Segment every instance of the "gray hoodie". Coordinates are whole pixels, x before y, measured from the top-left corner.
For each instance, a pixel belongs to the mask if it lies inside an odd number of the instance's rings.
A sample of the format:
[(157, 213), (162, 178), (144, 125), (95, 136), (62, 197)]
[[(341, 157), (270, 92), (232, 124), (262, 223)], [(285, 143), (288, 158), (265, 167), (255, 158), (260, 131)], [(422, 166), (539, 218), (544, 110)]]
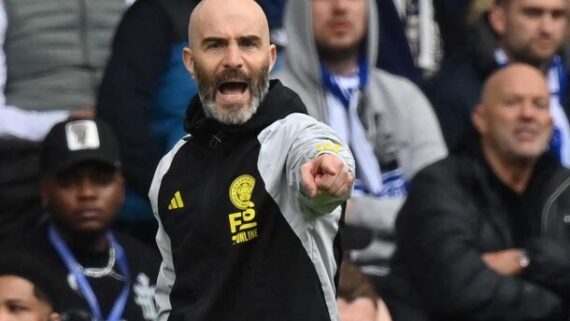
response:
[[(368, 138), (380, 163), (385, 164), (396, 160), (408, 181), (423, 167), (446, 156), (447, 150), (436, 118), (428, 101), (417, 87), (410, 81), (375, 68), (378, 46), (378, 24), (377, 9), (374, 0), (368, 0), (368, 29), (366, 41), (366, 53), (370, 67), (368, 86), (363, 91), (358, 109)], [(326, 104), (326, 92), (322, 83), (320, 65), (312, 28), (312, 0), (288, 0), (284, 21), (288, 39), (287, 54), (282, 68), (277, 76), (286, 85), (298, 93), (306, 105), (310, 115), (320, 120), (328, 123), (328, 110)], [(387, 273), (387, 265), (378, 262), (386, 263), (394, 249), (394, 244), (389, 239), (393, 238), (395, 219), (405, 197), (384, 197), (358, 196), (351, 199), (347, 220), (349, 224), (366, 227), (375, 231), (376, 238), (366, 249), (352, 252), (352, 257), (368, 274), (382, 275)]]

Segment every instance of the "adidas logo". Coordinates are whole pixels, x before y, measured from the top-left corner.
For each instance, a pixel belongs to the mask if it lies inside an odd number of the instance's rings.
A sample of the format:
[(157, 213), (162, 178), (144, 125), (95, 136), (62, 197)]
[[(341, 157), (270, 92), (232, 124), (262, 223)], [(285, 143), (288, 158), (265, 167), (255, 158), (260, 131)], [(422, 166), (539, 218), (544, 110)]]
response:
[(168, 210), (172, 210), (179, 209), (184, 207), (184, 203), (181, 197), (181, 195), (180, 191), (177, 191), (174, 195), (174, 197), (172, 198), (168, 207)]

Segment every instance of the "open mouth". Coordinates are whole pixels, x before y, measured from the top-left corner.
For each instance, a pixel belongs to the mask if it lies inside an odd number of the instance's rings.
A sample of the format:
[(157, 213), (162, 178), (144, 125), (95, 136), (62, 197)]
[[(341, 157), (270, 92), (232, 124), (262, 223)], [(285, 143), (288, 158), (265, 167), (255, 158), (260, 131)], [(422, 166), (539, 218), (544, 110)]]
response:
[(247, 90), (248, 86), (249, 85), (245, 82), (239, 81), (229, 81), (221, 83), (218, 87), (218, 91), (223, 95), (237, 95), (242, 94)]

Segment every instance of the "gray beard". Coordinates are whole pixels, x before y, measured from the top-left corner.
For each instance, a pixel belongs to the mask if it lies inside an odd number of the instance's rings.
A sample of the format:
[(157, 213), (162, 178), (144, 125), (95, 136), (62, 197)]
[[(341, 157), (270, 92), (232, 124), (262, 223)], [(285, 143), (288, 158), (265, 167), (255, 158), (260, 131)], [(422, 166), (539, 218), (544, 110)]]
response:
[(261, 102), (265, 97), (269, 90), (269, 80), (267, 78), (263, 87), (259, 88), (259, 90), (251, 90), (251, 102), (247, 106), (228, 106), (230, 111), (222, 111), (216, 108), (213, 97), (212, 96), (199, 94), (206, 116), (214, 119), (223, 124), (232, 125), (239, 125), (245, 123), (255, 115)]
[[(245, 75), (242, 71), (234, 70), (227, 71), (214, 79), (210, 79), (199, 65), (195, 65), (196, 74), (195, 74), (198, 87), (198, 93), (202, 103), (206, 116), (214, 119), (224, 124), (233, 125), (243, 124), (253, 117), (269, 90), (269, 66), (265, 65), (257, 72), (252, 72), (251, 75)], [(247, 82), (251, 95), (251, 102), (247, 105), (233, 105), (217, 108), (215, 102), (215, 95), (219, 85), (228, 74), (237, 74), (243, 80)]]

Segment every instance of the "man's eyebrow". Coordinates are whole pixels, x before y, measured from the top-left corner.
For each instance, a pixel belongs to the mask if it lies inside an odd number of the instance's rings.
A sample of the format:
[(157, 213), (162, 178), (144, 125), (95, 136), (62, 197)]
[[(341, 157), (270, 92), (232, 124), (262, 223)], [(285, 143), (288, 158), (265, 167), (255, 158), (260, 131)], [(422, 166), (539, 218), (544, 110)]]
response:
[(224, 38), (220, 37), (206, 37), (208, 38), (204, 38), (201, 43), (202, 45), (210, 43), (223, 43), (228, 41)]
[(246, 36), (238, 37), (239, 41), (245, 41), (257, 43), (261, 43), (262, 41), (261, 37), (260, 37), (256, 35), (250, 35)]

